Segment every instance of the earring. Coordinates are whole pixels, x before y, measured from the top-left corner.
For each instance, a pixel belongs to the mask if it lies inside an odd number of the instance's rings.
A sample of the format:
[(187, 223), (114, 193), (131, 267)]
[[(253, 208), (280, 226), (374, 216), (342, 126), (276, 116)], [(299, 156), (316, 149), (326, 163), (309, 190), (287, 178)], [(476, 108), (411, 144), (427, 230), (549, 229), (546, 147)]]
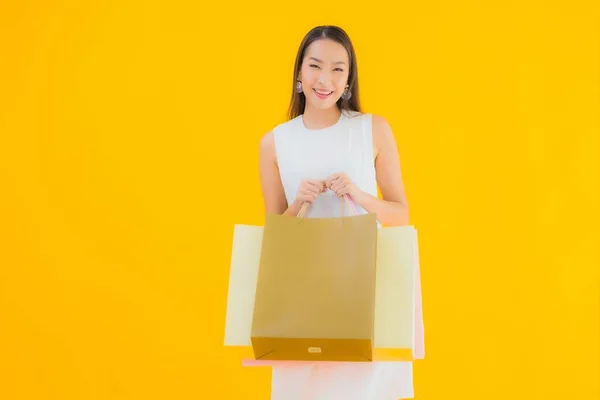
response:
[(302, 88), (302, 82), (299, 80), (297, 80), (295, 89), (296, 93), (302, 93), (303, 89)]
[(343, 100), (348, 100), (352, 97), (352, 93), (349, 91), (349, 87), (347, 86), (344, 91), (342, 95), (341, 96)]

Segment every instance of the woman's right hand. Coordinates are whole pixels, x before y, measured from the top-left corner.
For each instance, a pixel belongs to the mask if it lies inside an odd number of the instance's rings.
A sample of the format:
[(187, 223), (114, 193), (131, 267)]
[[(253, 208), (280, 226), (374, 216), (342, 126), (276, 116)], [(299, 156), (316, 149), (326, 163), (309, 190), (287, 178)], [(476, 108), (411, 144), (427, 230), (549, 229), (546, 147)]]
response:
[(319, 195), (327, 190), (324, 180), (319, 180), (310, 179), (304, 180), (299, 185), (295, 201), (301, 204), (305, 202), (314, 203), (316, 199)]

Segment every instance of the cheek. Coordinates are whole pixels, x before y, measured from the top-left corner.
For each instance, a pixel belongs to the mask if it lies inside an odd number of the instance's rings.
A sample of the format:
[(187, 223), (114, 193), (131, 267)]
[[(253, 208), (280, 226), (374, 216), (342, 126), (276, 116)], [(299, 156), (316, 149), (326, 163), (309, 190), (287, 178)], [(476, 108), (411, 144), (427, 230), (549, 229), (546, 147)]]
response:
[(302, 71), (302, 79), (304, 83), (311, 84), (315, 82), (318, 77), (313, 71), (309, 69), (306, 69)]
[(339, 95), (346, 87), (346, 82), (348, 82), (348, 78), (344, 76), (340, 75), (341, 76), (335, 76), (333, 83), (335, 87), (335, 89), (338, 93)]
[(340, 75), (336, 81), (336, 86), (338, 90), (344, 90), (348, 80), (348, 75)]

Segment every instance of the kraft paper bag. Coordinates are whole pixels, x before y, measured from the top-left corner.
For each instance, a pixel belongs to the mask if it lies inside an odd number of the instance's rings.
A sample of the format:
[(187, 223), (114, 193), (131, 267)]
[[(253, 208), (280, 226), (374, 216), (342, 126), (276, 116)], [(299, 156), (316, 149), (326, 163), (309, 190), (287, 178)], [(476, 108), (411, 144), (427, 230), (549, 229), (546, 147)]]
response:
[(266, 218), (262, 241), (261, 254), (258, 271), (252, 320), (251, 339), (255, 359), (262, 360), (351, 361), (371, 361), (373, 357), (376, 292), (377, 222), (374, 214), (333, 218), (298, 218), (269, 213)]
[[(378, 228), (376, 291), (374, 350), (374, 360), (386, 360), (407, 361), (424, 358), (424, 331), (417, 230), (412, 226)], [(263, 233), (263, 228), (258, 226), (236, 225), (234, 230), (225, 334), (225, 346), (242, 346), (246, 351), (244, 365), (278, 365), (279, 361), (263, 360), (252, 360), (251, 335), (251, 324)]]

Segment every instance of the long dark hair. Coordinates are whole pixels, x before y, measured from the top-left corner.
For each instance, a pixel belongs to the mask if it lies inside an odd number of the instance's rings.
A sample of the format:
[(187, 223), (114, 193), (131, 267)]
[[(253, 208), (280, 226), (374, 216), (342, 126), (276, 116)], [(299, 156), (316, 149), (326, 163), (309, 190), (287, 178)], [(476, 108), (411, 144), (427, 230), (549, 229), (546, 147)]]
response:
[(351, 40), (345, 31), (338, 26), (326, 25), (315, 27), (306, 34), (301, 43), (298, 50), (295, 62), (292, 89), (292, 96), (288, 111), (288, 118), (291, 119), (303, 114), (306, 102), (304, 92), (298, 93), (295, 90), (298, 75), (301, 68), (306, 48), (313, 42), (320, 39), (331, 39), (343, 45), (348, 53), (350, 66), (348, 80), (349, 90), (352, 95), (348, 101), (341, 98), (336, 103), (340, 110), (347, 110), (361, 112), (359, 97), (359, 91), (356, 55)]

